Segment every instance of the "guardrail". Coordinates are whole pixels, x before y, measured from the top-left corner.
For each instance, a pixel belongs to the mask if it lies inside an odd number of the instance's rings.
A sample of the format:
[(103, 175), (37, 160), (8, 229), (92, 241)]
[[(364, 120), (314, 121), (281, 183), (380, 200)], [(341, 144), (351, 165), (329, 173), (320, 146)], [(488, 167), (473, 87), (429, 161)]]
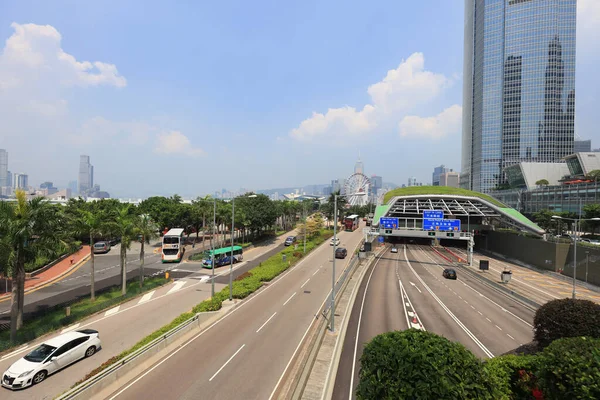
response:
[(200, 314), (196, 314), (191, 318), (179, 325), (130, 354), (124, 358), (116, 362), (107, 368), (64, 393), (55, 399), (62, 400), (74, 399), (81, 394), (90, 388), (95, 384), (137, 358), (159, 344), (165, 341), (198, 320)]

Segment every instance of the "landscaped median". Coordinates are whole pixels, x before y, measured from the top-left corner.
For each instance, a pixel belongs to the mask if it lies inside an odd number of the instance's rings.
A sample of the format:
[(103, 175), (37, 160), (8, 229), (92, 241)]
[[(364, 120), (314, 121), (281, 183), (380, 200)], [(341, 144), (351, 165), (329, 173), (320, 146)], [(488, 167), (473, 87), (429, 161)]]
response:
[[(290, 246), (239, 277), (233, 283), (233, 298), (242, 299), (257, 291), (264, 283), (272, 280), (282, 273), (296, 264), (305, 256), (304, 252)], [(229, 287), (226, 287), (210, 299), (205, 300), (194, 307), (191, 312), (183, 313), (168, 324), (144, 338), (129, 349), (110, 359), (88, 374), (73, 386), (74, 387), (87, 380), (117, 362), (123, 359), (134, 352), (192, 318), (198, 313), (220, 310), (223, 302), (229, 298)], [(333, 235), (331, 230), (322, 229), (314, 237), (307, 239), (306, 246), (307, 254), (327, 240)]]
[(16, 342), (10, 342), (10, 331), (6, 331), (0, 332), (0, 352), (27, 342), (34, 340), (43, 335), (69, 325), (84, 318), (127, 301), (145, 292), (152, 290), (169, 282), (170, 280), (163, 277), (153, 277), (145, 280), (142, 288), (139, 287), (139, 282), (137, 278), (128, 283), (126, 296), (121, 295), (121, 287), (114, 287), (103, 293), (98, 295), (93, 303), (88, 297), (70, 305), (70, 315), (66, 316), (64, 305), (51, 308), (44, 315), (26, 322), (18, 332)]

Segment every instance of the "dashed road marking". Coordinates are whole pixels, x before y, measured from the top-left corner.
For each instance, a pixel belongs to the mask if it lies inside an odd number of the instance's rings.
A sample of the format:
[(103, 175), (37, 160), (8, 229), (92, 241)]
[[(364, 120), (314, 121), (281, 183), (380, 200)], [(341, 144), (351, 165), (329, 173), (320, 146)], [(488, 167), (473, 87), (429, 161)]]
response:
[(303, 288), (310, 280), (310, 278), (308, 279), (302, 284), (301, 288)]
[(515, 340), (514, 337), (513, 337), (509, 334), (507, 333), (506, 335), (513, 340)]
[(106, 311), (104, 315), (107, 316), (111, 315), (118, 312), (120, 308), (120, 306), (116, 306), (118, 307), (115, 307)]
[(496, 328), (502, 331), (502, 328), (497, 325), (495, 325)]
[(186, 283), (186, 281), (176, 281), (173, 286), (167, 293), (167, 295), (175, 292), (181, 289)]
[(154, 295), (155, 291), (154, 290), (150, 292), (145, 294), (144, 295), (139, 301), (138, 304), (140, 304), (149, 301), (152, 297)]
[(486, 316), (486, 320), (491, 323), (492, 321), (488, 318)]
[(61, 332), (61, 334), (77, 329), (80, 325), (80, 323), (78, 323), (76, 324), (71, 326), (63, 329)]

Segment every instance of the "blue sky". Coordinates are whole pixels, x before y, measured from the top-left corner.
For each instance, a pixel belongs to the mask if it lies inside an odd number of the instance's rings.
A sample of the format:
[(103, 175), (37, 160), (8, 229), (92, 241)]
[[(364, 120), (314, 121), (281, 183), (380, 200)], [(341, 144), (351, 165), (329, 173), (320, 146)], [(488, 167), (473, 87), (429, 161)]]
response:
[[(405, 183), (410, 175), (427, 184), (434, 166), (443, 163), (458, 171), (460, 167), (460, 117), (462, 101), (463, 2), (442, 0), (402, 1), (223, 1), (219, 2), (113, 1), (92, 2), (4, 0), (0, 5), (0, 117), (1, 123), (0, 147), (9, 150), (9, 170), (28, 173), (33, 184), (49, 180), (62, 187), (77, 177), (79, 154), (89, 154), (95, 166), (95, 181), (116, 196), (146, 196), (157, 194), (193, 196), (227, 188), (258, 189), (324, 183), (350, 174), (359, 151), (368, 175), (377, 174), (394, 183)], [(596, 0), (580, 0), (578, 17), (577, 126), (579, 134), (600, 148), (597, 67), (600, 55), (594, 41), (600, 25), (600, 8)]]

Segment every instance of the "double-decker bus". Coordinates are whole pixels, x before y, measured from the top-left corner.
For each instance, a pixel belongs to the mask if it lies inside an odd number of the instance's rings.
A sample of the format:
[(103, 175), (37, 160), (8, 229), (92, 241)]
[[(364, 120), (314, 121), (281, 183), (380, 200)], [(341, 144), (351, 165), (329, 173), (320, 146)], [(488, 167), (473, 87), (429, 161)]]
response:
[(171, 229), (164, 234), (162, 242), (162, 263), (173, 262), (180, 262), (183, 258), (185, 252), (184, 241), (184, 229), (180, 228)]
[(359, 216), (357, 215), (351, 215), (346, 217), (345, 216), (344, 223), (345, 231), (353, 231), (357, 229), (359, 225)]
[[(205, 268), (212, 269), (212, 258), (214, 253), (215, 266), (218, 267), (231, 264), (232, 246), (205, 251), (203, 255), (202, 265), (204, 269)], [(241, 246), (237, 246), (233, 245), (233, 262), (234, 264), (243, 260), (243, 249)]]

